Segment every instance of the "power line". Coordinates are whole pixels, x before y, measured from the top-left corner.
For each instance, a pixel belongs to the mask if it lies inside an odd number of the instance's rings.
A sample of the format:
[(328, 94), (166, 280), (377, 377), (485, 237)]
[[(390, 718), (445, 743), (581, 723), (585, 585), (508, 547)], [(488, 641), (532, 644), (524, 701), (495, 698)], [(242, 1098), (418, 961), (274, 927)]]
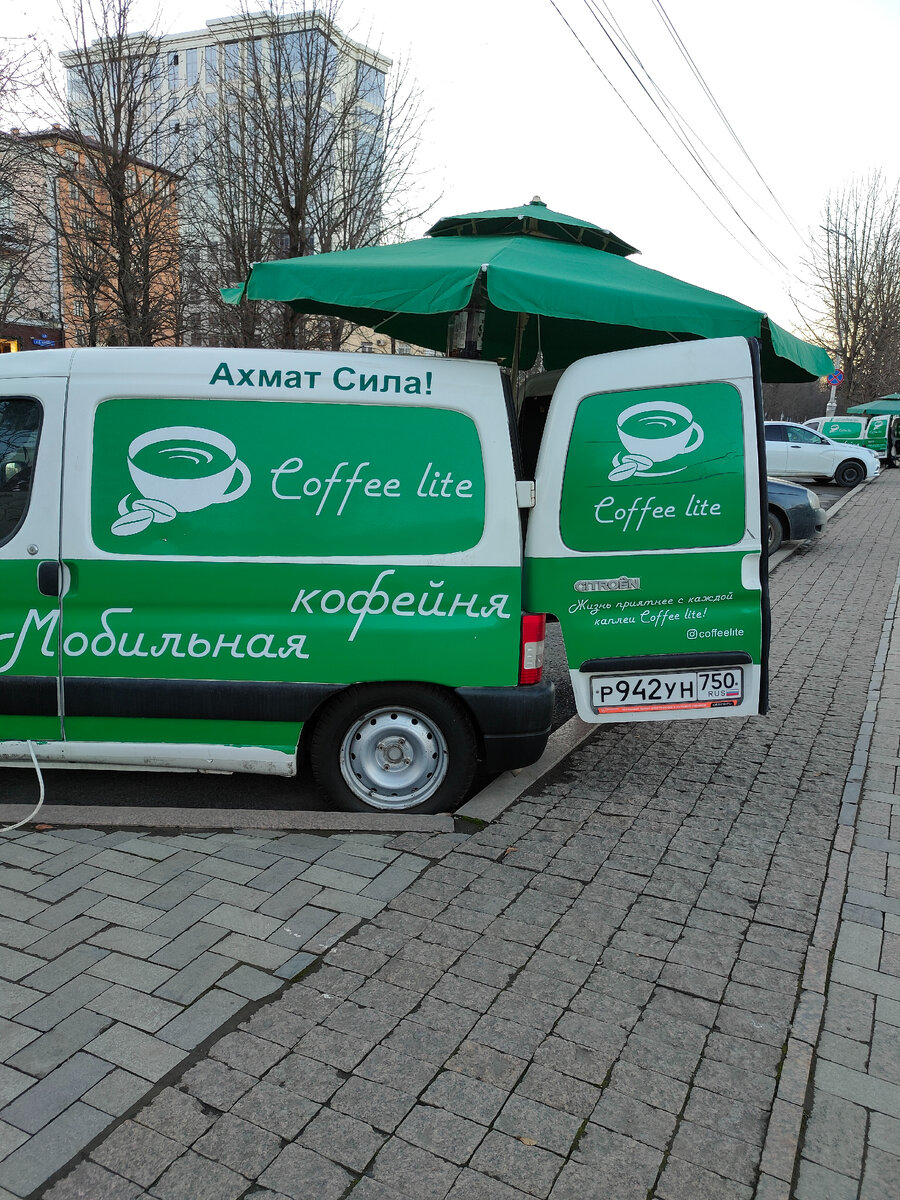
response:
[(751, 236), (768, 256), (784, 271), (788, 269), (751, 226), (712, 174), (684, 130), (685, 126), (695, 133), (677, 111), (654, 80), (633, 49), (629, 48), (633, 58), (651, 85), (674, 115), (674, 120), (668, 116), (630, 62), (608, 27), (593, 0), (582, 0), (585, 6), (616, 52), (663, 120), (687, 152), (703, 175)]
[[(764, 270), (769, 269), (728, 226), (683, 173), (614, 83), (576, 31), (555, 0), (549, 0), (552, 6), (587, 57), (675, 173), (722, 229)], [(668, 127), (676, 136), (711, 185), (767, 255), (784, 271), (788, 270), (784, 263), (774, 254), (746, 221), (709, 171), (682, 129), (677, 129), (630, 63), (596, 10), (591, 8), (591, 0), (583, 0), (592, 16)], [(614, 18), (612, 19), (625, 44), (667, 106), (675, 110), (651, 78), (628, 42)], [(676, 118), (682, 125), (686, 124), (676, 112)]]
[(805, 238), (762, 174), (728, 119), (678, 32), (660, 0), (652, 0), (663, 22), (683, 57), (727, 130), (737, 146), (792, 229), (805, 244)]

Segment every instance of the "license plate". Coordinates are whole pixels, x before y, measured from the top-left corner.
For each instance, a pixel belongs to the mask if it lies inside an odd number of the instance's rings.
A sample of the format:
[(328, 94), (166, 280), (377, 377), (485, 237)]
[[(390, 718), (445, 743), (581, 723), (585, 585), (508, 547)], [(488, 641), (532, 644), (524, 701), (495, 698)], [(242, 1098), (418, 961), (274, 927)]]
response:
[(591, 702), (595, 713), (624, 713), (692, 709), (739, 705), (743, 696), (743, 671), (739, 666), (712, 670), (689, 670), (654, 674), (604, 675), (591, 677)]

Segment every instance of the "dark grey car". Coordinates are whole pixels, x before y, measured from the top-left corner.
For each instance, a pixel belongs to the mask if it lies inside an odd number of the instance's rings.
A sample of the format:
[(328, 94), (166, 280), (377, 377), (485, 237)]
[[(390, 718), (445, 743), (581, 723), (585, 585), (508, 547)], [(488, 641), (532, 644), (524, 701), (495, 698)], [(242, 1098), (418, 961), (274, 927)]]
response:
[(827, 514), (822, 510), (817, 494), (801, 485), (770, 477), (767, 481), (768, 503), (768, 549), (771, 554), (779, 548), (783, 540), (804, 540), (814, 536), (823, 530), (827, 521)]

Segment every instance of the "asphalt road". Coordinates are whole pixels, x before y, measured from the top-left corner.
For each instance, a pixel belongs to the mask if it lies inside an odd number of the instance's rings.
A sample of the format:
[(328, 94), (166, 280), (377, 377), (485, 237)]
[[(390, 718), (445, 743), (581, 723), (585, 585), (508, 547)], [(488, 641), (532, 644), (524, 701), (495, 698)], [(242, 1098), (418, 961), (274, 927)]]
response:
[[(288, 779), (245, 775), (47, 769), (44, 774), (47, 804), (202, 808), (206, 807), (284, 811), (315, 811), (329, 808), (309, 778)], [(545, 675), (556, 683), (556, 701), (553, 728), (558, 728), (576, 713), (558, 624), (550, 623), (548, 627), (545, 655)], [(38, 789), (34, 771), (30, 768), (0, 768), (0, 803), (37, 803)], [(846, 493), (846, 489), (809, 483), (826, 510)], [(481, 775), (476, 780), (473, 790), (477, 790), (489, 780)]]

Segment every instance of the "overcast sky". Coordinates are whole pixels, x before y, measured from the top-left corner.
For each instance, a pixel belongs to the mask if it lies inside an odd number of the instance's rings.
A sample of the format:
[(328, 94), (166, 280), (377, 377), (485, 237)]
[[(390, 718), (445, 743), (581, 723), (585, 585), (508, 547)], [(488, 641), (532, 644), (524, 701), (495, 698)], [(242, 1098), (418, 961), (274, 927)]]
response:
[[(895, 64), (900, 40), (900, 0), (751, 0), (554, 0), (586, 47), (581, 46), (549, 0), (342, 0), (344, 32), (408, 63), (431, 114), (420, 159), (423, 195), (436, 201), (429, 220), (409, 232), (415, 237), (441, 215), (520, 204), (538, 193), (550, 206), (609, 228), (642, 251), (637, 261), (761, 308), (788, 327), (797, 327), (788, 293), (800, 290), (799, 265), (809, 228), (817, 228), (825, 195), (852, 177), (881, 168), (891, 181), (900, 175)], [(669, 104), (693, 130), (686, 135), (728, 199), (718, 194), (671, 134), (592, 16), (592, 10), (612, 16)], [(233, 12), (234, 0), (159, 0), (163, 32), (182, 32)], [(8, 34), (51, 29), (56, 0), (6, 0), (15, 10), (3, 23)], [(691, 72), (661, 18), (663, 9), (750, 159), (744, 157)], [(628, 110), (632, 107), (684, 176), (684, 182)], [(142, 27), (150, 26), (153, 7), (148, 3)], [(775, 263), (754, 235), (785, 264)]]

